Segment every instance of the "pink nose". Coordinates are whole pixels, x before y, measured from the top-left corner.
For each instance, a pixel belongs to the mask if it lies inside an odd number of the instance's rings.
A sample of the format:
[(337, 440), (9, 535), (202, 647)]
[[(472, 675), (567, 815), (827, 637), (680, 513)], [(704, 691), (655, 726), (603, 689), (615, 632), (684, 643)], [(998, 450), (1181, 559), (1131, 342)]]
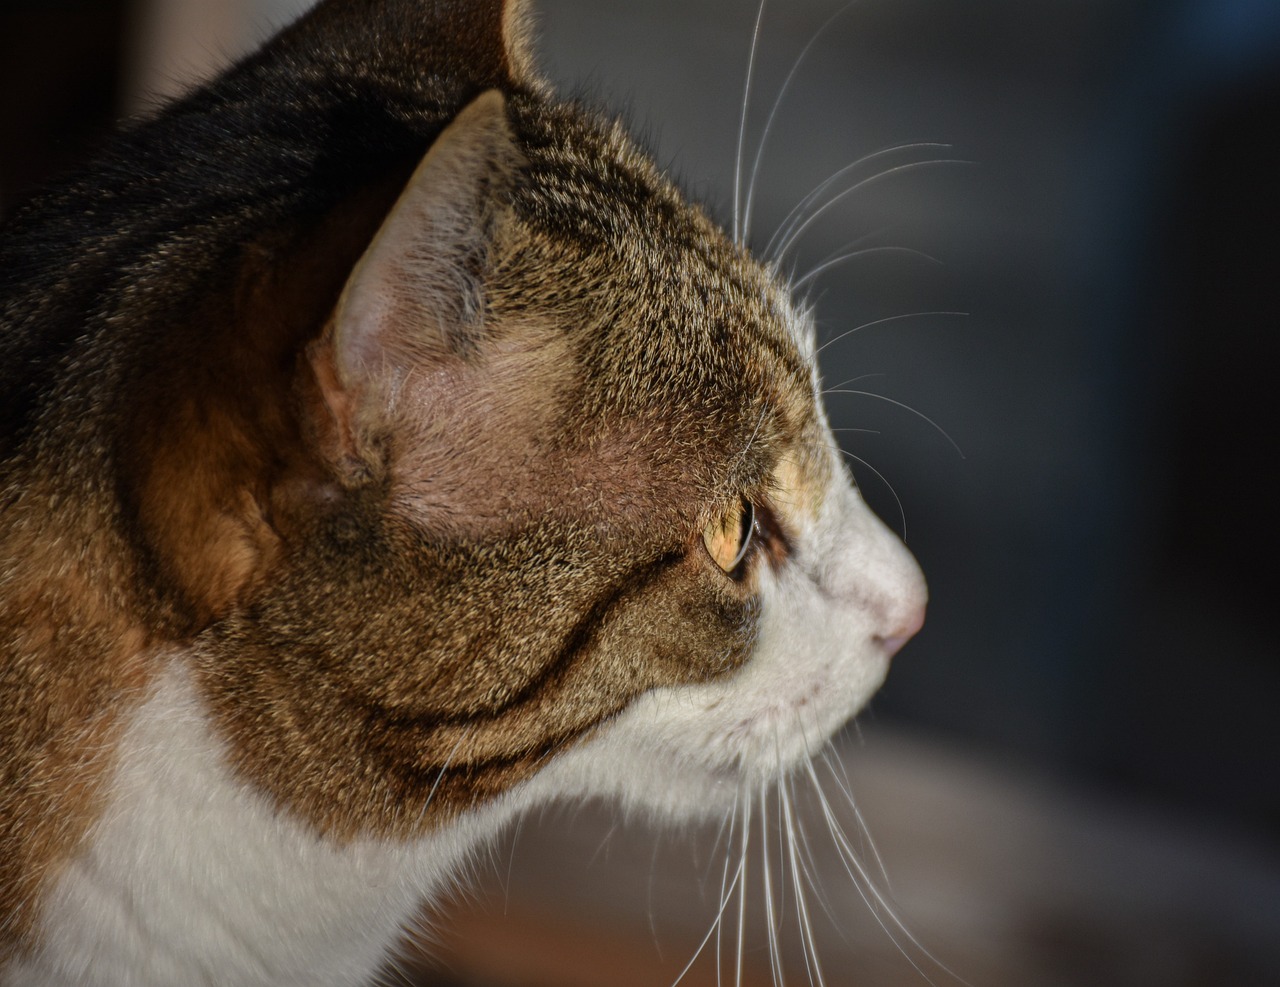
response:
[(925, 617), (925, 606), (920, 606), (904, 621), (901, 627), (891, 634), (877, 639), (889, 657), (893, 656), (922, 628)]

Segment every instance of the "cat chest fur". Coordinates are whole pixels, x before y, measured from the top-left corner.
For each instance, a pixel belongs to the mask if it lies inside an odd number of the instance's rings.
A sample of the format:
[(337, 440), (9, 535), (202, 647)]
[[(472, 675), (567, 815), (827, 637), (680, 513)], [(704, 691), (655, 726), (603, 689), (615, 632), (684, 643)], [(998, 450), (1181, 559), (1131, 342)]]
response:
[(371, 840), (338, 845), (322, 840), (233, 777), (179, 656), (174, 657), (149, 698), (135, 711), (122, 737), (105, 809), (80, 850), (51, 888), (41, 916), (38, 952), (4, 970), (0, 980), (11, 985), (113, 984), (154, 985), (347, 985), (367, 982), (412, 920), (421, 898), (439, 887), (474, 842), (494, 832), (506, 813), (496, 806), (440, 833), (409, 844), (389, 844)]

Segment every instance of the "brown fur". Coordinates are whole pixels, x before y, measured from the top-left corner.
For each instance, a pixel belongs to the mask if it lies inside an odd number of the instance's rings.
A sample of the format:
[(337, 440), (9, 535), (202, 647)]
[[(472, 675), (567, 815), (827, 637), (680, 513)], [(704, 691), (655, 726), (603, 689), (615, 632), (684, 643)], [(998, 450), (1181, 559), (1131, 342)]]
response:
[[(765, 506), (766, 548), (777, 561), (785, 551), (787, 520), (827, 478), (807, 447), (817, 432), (807, 368), (787, 333), (779, 287), (662, 177), (615, 123), (551, 98), (531, 72), (521, 5), (332, 0), (224, 80), (152, 125), (157, 133), (230, 105), (267, 79), (305, 110), (311, 77), (341, 81), (314, 101), (342, 121), (347, 91), (379, 93), (386, 119), (348, 190), (303, 200), (287, 185), (152, 229), (140, 204), (136, 226), (59, 234), (107, 180), (91, 173), (18, 213), (13, 229), (24, 258), (46, 237), (76, 239), (78, 251), (9, 287), (3, 309), (15, 352), (39, 371), (11, 394), (13, 426), (4, 437), (0, 534), (0, 730), (6, 738), (0, 799), (0, 957), (31, 931), (37, 897), (92, 825), (119, 726), (175, 647), (191, 650), (201, 692), (243, 778), (320, 831), (343, 840), (363, 833), (406, 838), (508, 789), (650, 688), (726, 675), (744, 660), (758, 615), (750, 581), (726, 581), (701, 544), (705, 526), (746, 492)], [(492, 171), (457, 194), (485, 239), (439, 262), (475, 294), (430, 306), (432, 339), (415, 318), (345, 351), (342, 297), (360, 277), (362, 257), (427, 148), (474, 137), (471, 123), (440, 131), (469, 105)], [(105, 175), (148, 139), (145, 128), (100, 170)], [(129, 268), (106, 273), (118, 252), (131, 257)]]

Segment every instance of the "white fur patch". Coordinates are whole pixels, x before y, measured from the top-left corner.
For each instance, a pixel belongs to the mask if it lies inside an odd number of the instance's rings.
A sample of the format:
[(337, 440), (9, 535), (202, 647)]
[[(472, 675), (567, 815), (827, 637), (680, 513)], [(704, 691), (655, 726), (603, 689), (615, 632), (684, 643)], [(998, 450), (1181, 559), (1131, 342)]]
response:
[(219, 742), (213, 737), (179, 656), (127, 728), (107, 810), (90, 834), (87, 846), (54, 885), (44, 907), (39, 954), (4, 971), (5, 985), (136, 987), (286, 985), (321, 987), (366, 984), (398, 940), (423, 898), (442, 886), (476, 843), (493, 835), (514, 807), (505, 802), (443, 833), (408, 847), (368, 841), (336, 847), (272, 808), (265, 798), (230, 775)]

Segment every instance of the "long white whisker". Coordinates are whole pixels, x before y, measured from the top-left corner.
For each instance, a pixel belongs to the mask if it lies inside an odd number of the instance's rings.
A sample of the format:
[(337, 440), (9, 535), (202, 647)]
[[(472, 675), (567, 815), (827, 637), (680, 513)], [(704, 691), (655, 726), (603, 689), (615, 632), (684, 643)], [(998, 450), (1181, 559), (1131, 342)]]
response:
[(742, 240), (744, 244), (748, 240), (752, 215), (755, 186), (764, 153), (777, 114), (790, 87), (798, 71), (814, 45), (836, 19), (856, 4), (857, 0), (850, 0), (846, 4), (829, 17), (814, 33), (805, 45), (796, 59), (778, 92), (766, 121), (754, 158), (750, 174), (743, 216)]
[(731, 846), (736, 829), (737, 815), (737, 806), (735, 802), (734, 809), (727, 818), (722, 818), (709, 854), (709, 858), (713, 858), (718, 853), (722, 839), (725, 843), (726, 850)]
[[(820, 869), (812, 853), (807, 834), (804, 829), (801, 818), (798, 814), (796, 820), (797, 831), (800, 838), (800, 844), (804, 854), (802, 861), (805, 865), (805, 872), (811, 886), (818, 895), (819, 901), (834, 927), (843, 932), (841, 923), (836, 916), (815, 876)], [(825, 801), (826, 797), (816, 777), (810, 772), (817, 798), (821, 801)]]
[(868, 462), (850, 451), (840, 448), (841, 454), (856, 462), (870, 471), (879, 478), (894, 498), (899, 511), (901, 523), (901, 538), (904, 544), (907, 540), (907, 525), (904, 506), (894, 487), (881, 472), (872, 466)]
[(470, 730), (464, 730), (459, 736), (457, 740), (446, 757), (421, 809), (418, 818), (418, 826), (422, 822), (451, 763), (458, 750), (464, 741), (470, 737)]
[(759, 796), (762, 834), (762, 863), (768, 946), (772, 978), (775, 987), (784, 987), (785, 983), (781, 966), (778, 938), (778, 928), (775, 912), (771, 875), (771, 861), (769, 856), (768, 819), (765, 790), (762, 788)]
[(509, 910), (511, 894), (510, 893), (512, 874), (516, 852), (516, 848), (523, 830), (524, 818), (523, 814), (518, 816), (512, 832), (509, 848), (506, 871), (502, 882), (503, 890), (503, 906), (504, 916)]
[[(870, 830), (857, 804), (852, 792), (852, 787), (841, 761), (839, 774), (832, 762), (830, 750), (823, 753), (823, 761), (846, 800), (853, 814), (864, 842), (868, 846), (886, 888), (892, 891), (892, 881)], [(810, 771), (820, 797), (825, 798), (825, 790), (821, 784), (811, 764)]]
[(814, 210), (790, 232), (777, 246), (772, 256), (773, 260), (780, 261), (810, 227), (833, 207), (859, 190), (893, 176), (909, 171), (940, 165), (957, 165), (974, 163), (961, 159), (929, 159), (924, 161), (911, 162), (887, 168), (874, 175), (859, 181), (835, 194)]
[[(823, 263), (840, 253), (860, 248), (864, 245), (887, 232), (888, 227), (882, 227), (867, 232), (849, 241), (834, 249), (818, 261), (819, 264)], [(795, 284), (789, 281), (789, 286), (794, 298), (796, 291)], [(792, 270), (792, 278), (796, 272)]]
[(850, 384), (863, 380), (886, 376), (882, 373), (864, 373), (835, 384), (823, 389), (821, 393), (825, 396), (829, 390), (837, 389), (846, 387)]
[(752, 819), (751, 815), (753, 806), (749, 795), (743, 792), (740, 796), (743, 808), (743, 823), (741, 841), (741, 854), (740, 865), (742, 878), (739, 885), (737, 943), (735, 973), (735, 987), (741, 987), (742, 981), (745, 934), (747, 872), (749, 856), (749, 842)]
[(651, 938), (655, 951), (661, 959), (663, 951), (658, 930), (655, 903), (654, 883), (657, 875), (657, 859), (659, 851), (659, 844), (655, 840), (651, 849), (651, 858), (647, 884), (648, 922)]
[(854, 884), (855, 888), (885, 933), (917, 972), (931, 985), (936, 987), (935, 983), (909, 953), (886, 922), (884, 916), (888, 917), (896, 929), (926, 958), (938, 968), (968, 987), (967, 983), (933, 955), (915, 936), (899, 917), (894, 908), (870, 877), (824, 797), (819, 803), (830, 833), (844, 867)]
[(930, 425), (942, 435), (962, 459), (966, 458), (963, 452), (958, 445), (945, 430), (932, 419), (910, 406), (884, 395), (859, 390), (839, 389), (832, 389), (824, 392), (825, 395), (838, 394), (857, 395), (881, 400), (900, 408), (920, 418)]
[[(719, 928), (726, 908), (733, 895), (734, 886), (742, 877), (744, 863), (740, 862), (726, 894), (724, 881), (722, 877), (722, 891), (718, 911), (712, 924), (695, 952), (670, 987), (676, 987), (692, 967)], [(727, 877), (729, 862), (728, 854), (726, 852), (725, 875)], [(719, 976), (717, 960), (717, 976)]]
[(738, 244), (743, 243), (740, 203), (743, 153), (751, 90), (761, 25), (767, 0), (760, 0), (754, 26), (743, 95), (735, 160), (733, 202), (733, 241)]
[(872, 152), (838, 169), (808, 192), (786, 215), (770, 238), (760, 256), (768, 258), (780, 258), (781, 254), (773, 254), (773, 247), (779, 240), (788, 238), (790, 231), (813, 203), (833, 185), (846, 175), (858, 168), (880, 158), (903, 151), (925, 149), (942, 150), (949, 149), (952, 145), (936, 142), (913, 142), (891, 146)]
[[(857, 332), (880, 325), (908, 319), (926, 317), (967, 317), (969, 313), (957, 311), (938, 310), (936, 311), (924, 311), (904, 313), (865, 322), (845, 331), (821, 344), (815, 352), (815, 356), (819, 355), (823, 350)], [(823, 393), (833, 393), (828, 390)]]
[(879, 253), (902, 253), (912, 255), (940, 265), (942, 262), (930, 255), (916, 249), (896, 246), (879, 246), (866, 248), (841, 254), (823, 262), (792, 283), (789, 288), (793, 293), (826, 271), (832, 268), (865, 255)]
[[(726, 895), (726, 883), (733, 846), (733, 839), (738, 819), (739, 803), (736, 799), (730, 817), (730, 823), (725, 848), (725, 860), (721, 886), (721, 908), (722, 912), (733, 891), (732, 884), (728, 888), (728, 895)], [(722, 971), (721, 967), (723, 923), (718, 916), (714, 925), (716, 936), (715, 956), (716, 960), (716, 975), (717, 987), (722, 987)], [(741, 860), (735, 880), (741, 876)]]
[[(803, 868), (810, 887), (817, 896), (820, 905), (834, 925), (839, 926), (839, 922), (836, 918), (816, 877), (819, 869), (813, 857), (807, 834), (804, 827), (802, 816), (797, 812), (794, 819), (796, 836), (798, 840), (802, 864), (808, 864)], [(803, 717), (797, 712), (796, 718), (797, 726), (803, 738), (807, 755), (805, 763), (812, 777), (812, 763), (816, 756), (804, 726)], [(792, 802), (796, 803), (794, 779), (788, 779), (791, 788)], [(824, 757), (831, 745), (829, 741), (825, 741), (821, 752)], [(823, 794), (815, 779), (819, 797)]]
[[(801, 865), (810, 889), (814, 892), (822, 909), (834, 926), (839, 928), (841, 924), (817, 876), (822, 871), (813, 853), (808, 834), (803, 823), (803, 814), (797, 810), (794, 818)], [(793, 781), (792, 794), (793, 803), (798, 802)]]
[(881, 928), (916, 971), (931, 984), (934, 983), (919, 966), (899, 941), (883, 918), (882, 909), (893, 917), (895, 925), (900, 925), (891, 908), (887, 907), (875, 886), (870, 880), (829, 807), (823, 803), (822, 811), (839, 858), (855, 889)]
[(793, 818), (788, 780), (784, 779), (779, 786), (780, 799), (784, 814), (788, 853), (791, 865), (792, 879), (796, 897), (796, 906), (801, 932), (802, 949), (810, 984), (825, 987), (825, 983), (818, 959), (816, 944), (813, 934), (812, 925), (803, 888), (802, 866), (797, 854), (795, 822)]

